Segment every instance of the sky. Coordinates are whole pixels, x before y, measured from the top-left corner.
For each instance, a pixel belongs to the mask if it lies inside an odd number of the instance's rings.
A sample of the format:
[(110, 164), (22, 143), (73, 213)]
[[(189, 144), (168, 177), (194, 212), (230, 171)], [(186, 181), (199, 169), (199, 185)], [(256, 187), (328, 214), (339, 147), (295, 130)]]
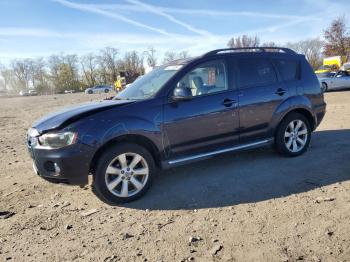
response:
[(322, 37), (323, 31), (334, 18), (346, 14), (345, 10), (350, 10), (350, 0), (252, 0), (248, 1), (236, 0), (165, 0), (161, 1), (151, 0), (35, 0), (0, 0), (0, 63), (7, 63), (13, 59), (44, 57), (52, 54), (65, 53), (76, 53), (80, 55), (91, 52), (96, 52), (100, 49), (109, 46), (119, 49), (121, 53), (132, 50), (142, 52), (152, 45), (161, 57), (166, 51), (187, 51), (192, 55), (198, 55), (212, 49), (226, 47), (228, 39), (244, 34), (260, 36), (261, 42), (273, 41), (280, 44), (315, 37)]

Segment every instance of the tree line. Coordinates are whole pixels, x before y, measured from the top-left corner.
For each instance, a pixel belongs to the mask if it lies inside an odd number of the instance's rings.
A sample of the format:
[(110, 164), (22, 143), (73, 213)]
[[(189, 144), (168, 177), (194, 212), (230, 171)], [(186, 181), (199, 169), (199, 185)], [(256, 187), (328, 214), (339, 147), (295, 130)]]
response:
[[(299, 53), (305, 55), (311, 66), (315, 69), (319, 68), (322, 65), (324, 57), (335, 56), (342, 56), (346, 57), (346, 60), (350, 62), (350, 33), (344, 17), (340, 17), (331, 22), (331, 25), (324, 31), (323, 36), (324, 39), (316, 38), (307, 39), (296, 42), (289, 42), (282, 46), (290, 48)], [(247, 47), (257, 47), (261, 45), (259, 37), (244, 35), (235, 38), (231, 38), (228, 43), (228, 46), (233, 48), (238, 47), (238, 48)], [(279, 46), (273, 42), (262, 43), (262, 46), (274, 47)]]
[[(191, 55), (186, 51), (179, 52), (169, 51), (164, 54), (162, 62), (160, 61), (155, 48), (150, 47), (143, 52), (131, 51), (121, 55), (118, 49), (111, 47), (106, 47), (95, 53), (90, 53), (80, 56), (73, 54), (66, 54), (52, 55), (46, 58), (38, 58), (18, 59), (14, 60), (7, 66), (0, 65), (0, 90), (16, 93), (22, 90), (34, 89), (39, 93), (59, 93), (65, 90), (73, 90), (78, 91), (95, 85), (104, 84), (112, 85), (122, 71), (127, 83), (134, 81), (137, 77), (145, 73), (145, 65), (152, 68), (160, 64), (170, 62), (176, 59), (186, 58)], [(290, 42), (283, 45), (292, 49), (299, 53), (304, 54), (314, 69), (318, 68), (322, 63), (323, 57), (328, 56), (341, 55), (350, 58), (350, 34), (344, 16), (334, 20), (328, 28), (324, 30), (323, 41), (319, 38), (308, 39), (296, 42)], [(248, 47), (267, 46), (274, 47), (279, 45), (273, 42), (261, 43), (258, 36), (252, 36), (244, 35), (232, 38), (227, 42), (228, 47)]]
[[(8, 66), (0, 65), (0, 90), (6, 91), (10, 93), (17, 93), (22, 90), (26, 90), (33, 89), (42, 94), (59, 93), (69, 90), (81, 91), (88, 87), (102, 84), (111, 85), (117, 80), (117, 76), (122, 74), (126, 79), (126, 83), (131, 83), (139, 76), (145, 73), (145, 64), (152, 68), (159, 65), (156, 50), (152, 47), (141, 53), (134, 51), (126, 52), (122, 57), (118, 49), (111, 47), (106, 47), (95, 53), (90, 53), (80, 56), (73, 54), (66, 54), (52, 55), (46, 58), (39, 58), (17, 59), (12, 61)], [(183, 51), (178, 53), (170, 51), (165, 53), (162, 63), (166, 63), (176, 59), (189, 57), (188, 51)]]

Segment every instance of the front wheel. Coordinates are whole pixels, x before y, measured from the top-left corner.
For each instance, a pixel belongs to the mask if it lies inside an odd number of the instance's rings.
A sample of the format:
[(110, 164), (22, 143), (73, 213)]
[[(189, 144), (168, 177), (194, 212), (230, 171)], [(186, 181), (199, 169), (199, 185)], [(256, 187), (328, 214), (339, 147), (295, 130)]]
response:
[(310, 124), (306, 117), (298, 113), (291, 113), (284, 119), (283, 119), (278, 128), (275, 138), (275, 142), (276, 148), (278, 152), (285, 156), (292, 157), (298, 156), (304, 153), (307, 149), (309, 145), (311, 137), (311, 129)]
[(136, 200), (146, 193), (151, 184), (156, 171), (154, 160), (151, 154), (146, 149), (136, 144), (124, 143), (113, 147), (108, 150), (100, 157), (94, 178), (94, 190), (97, 196), (104, 201), (113, 204), (130, 202)]
[(322, 92), (324, 93), (328, 91), (328, 87), (326, 83), (323, 82), (322, 85)]

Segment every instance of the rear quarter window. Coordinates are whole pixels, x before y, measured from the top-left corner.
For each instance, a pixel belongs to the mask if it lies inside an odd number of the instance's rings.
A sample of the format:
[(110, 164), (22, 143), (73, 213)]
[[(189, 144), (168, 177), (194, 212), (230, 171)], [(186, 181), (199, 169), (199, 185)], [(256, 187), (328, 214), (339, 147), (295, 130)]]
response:
[(283, 81), (290, 81), (299, 80), (300, 78), (300, 62), (295, 60), (279, 59), (274, 59), (273, 61)]

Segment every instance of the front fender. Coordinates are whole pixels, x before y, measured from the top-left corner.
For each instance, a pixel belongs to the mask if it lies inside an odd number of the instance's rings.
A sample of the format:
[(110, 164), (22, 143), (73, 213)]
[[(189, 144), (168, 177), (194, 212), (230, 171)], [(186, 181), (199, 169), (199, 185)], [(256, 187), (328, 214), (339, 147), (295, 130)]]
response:
[(159, 127), (160, 126), (161, 116), (155, 116), (152, 121), (136, 116), (124, 115), (126, 116), (118, 116), (117, 120), (114, 118), (102, 118), (96, 117), (90, 122), (85, 125), (89, 125), (88, 129), (81, 138), (82, 142), (95, 148), (96, 150), (107, 143), (118, 138), (119, 137), (127, 135), (133, 135), (142, 136), (148, 139), (156, 146), (159, 151), (162, 147), (161, 139), (161, 135)]
[(137, 135), (144, 136), (150, 139), (154, 142), (158, 144), (157, 140), (161, 137), (160, 132), (159, 125), (156, 123), (161, 122), (156, 120), (154, 122), (138, 117), (126, 116), (119, 119), (116, 123), (111, 126), (102, 134), (100, 142), (103, 144), (111, 140), (123, 135)]

